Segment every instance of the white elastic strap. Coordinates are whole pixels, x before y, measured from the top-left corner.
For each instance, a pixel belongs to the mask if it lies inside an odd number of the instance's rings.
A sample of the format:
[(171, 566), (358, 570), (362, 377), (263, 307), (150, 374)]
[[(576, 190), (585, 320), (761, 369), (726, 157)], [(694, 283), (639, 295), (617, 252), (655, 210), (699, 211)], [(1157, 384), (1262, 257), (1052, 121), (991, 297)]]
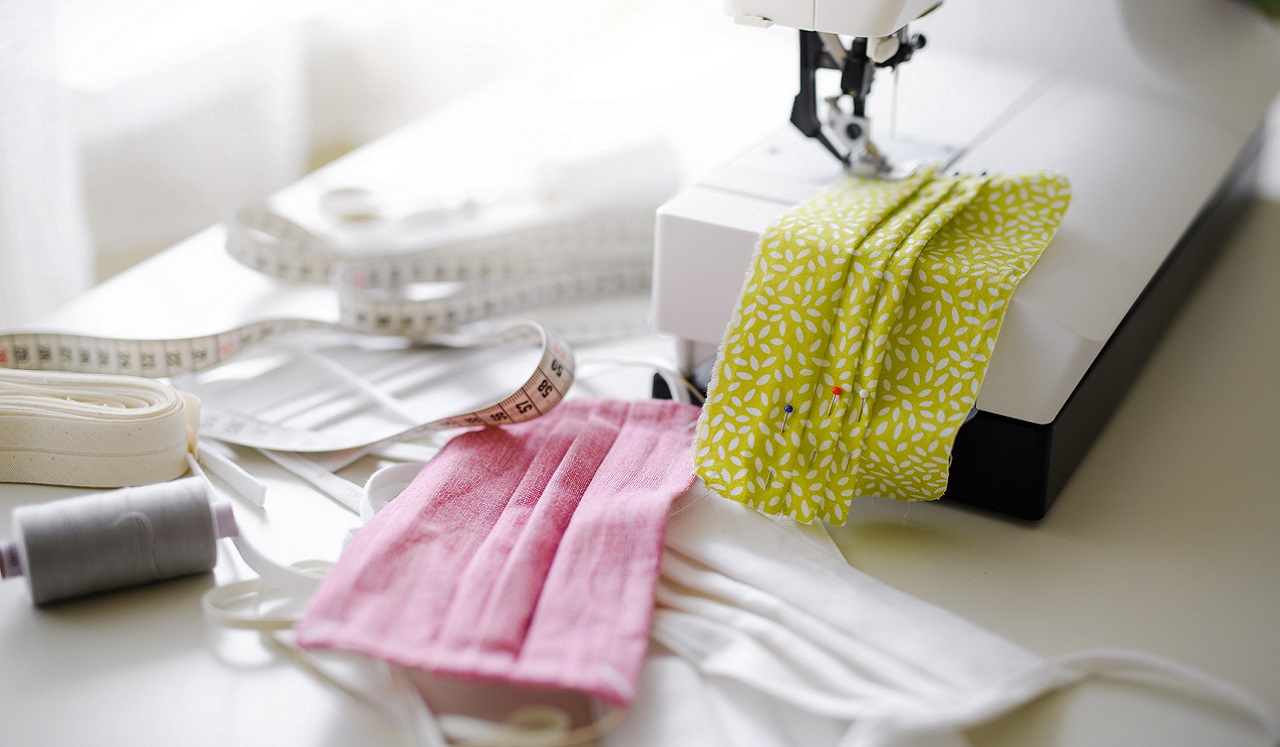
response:
[[(308, 572), (277, 563), (263, 554), (238, 532), (230, 538), (246, 564), (262, 577), (277, 587), (308, 597), (320, 583), (321, 573)], [(215, 495), (214, 486), (193, 456), (188, 453), (187, 462), (192, 474), (204, 480), (210, 495)]]
[(261, 452), (272, 461), (297, 476), (305, 480), (355, 514), (360, 515), (361, 511), (362, 489), (357, 485), (338, 476), (311, 460), (298, 454), (262, 449)]
[(888, 747), (905, 735), (964, 729), (987, 723), (1045, 694), (1079, 684), (1094, 676), (1114, 677), (1146, 672), (1164, 675), (1237, 709), (1261, 726), (1268, 746), (1280, 745), (1280, 721), (1265, 703), (1236, 685), (1165, 657), (1135, 651), (1100, 649), (1079, 652), (1053, 658), (1004, 678), (976, 692), (967, 699), (932, 703), (923, 708), (918, 705), (899, 710), (890, 709), (880, 714), (868, 713), (854, 724), (840, 744), (862, 747)]
[[(306, 597), (310, 595), (318, 585), (323, 574), (283, 565), (271, 559), (256, 548), (237, 531), (230, 537), (239, 554), (249, 567), (276, 587)], [(191, 473), (205, 482), (211, 497), (216, 494), (213, 485), (196, 460), (188, 454), (187, 459)], [(322, 561), (307, 561), (313, 563)], [(231, 523), (234, 527), (234, 518)]]
[[(510, 744), (535, 745), (534, 740), (559, 737), (570, 730), (570, 717), (560, 709), (543, 706), (536, 706), (531, 708), (522, 709), (512, 716), (512, 723), (501, 723), (469, 716), (446, 714), (440, 716), (441, 728), (455, 741), (465, 744)], [(545, 741), (537, 741), (537, 745), (547, 744)]]
[[(262, 612), (263, 605), (278, 601), (282, 603), (305, 601), (299, 600), (290, 593), (273, 587), (262, 578), (257, 578), (216, 587), (202, 595), (201, 604), (207, 618), (222, 627), (263, 631), (289, 630), (297, 620), (300, 612), (296, 608), (284, 607), (280, 612)], [(308, 561), (294, 566), (299, 572), (318, 573), (327, 568), (329, 564), (318, 561)]]
[(202, 445), (198, 459), (201, 464), (229, 486), (238, 494), (254, 505), (261, 507), (265, 505), (266, 486), (225, 455), (216, 447), (207, 442)]
[(573, 747), (579, 745), (595, 744), (621, 721), (625, 711), (610, 708), (596, 721), (575, 729), (568, 728), (571, 722), (568, 714), (553, 706), (530, 706), (515, 710), (506, 722), (497, 722), (466, 716), (443, 714), (438, 717), (441, 727), (451, 743), (471, 747)]
[[(426, 463), (425, 461), (414, 461), (388, 466), (374, 472), (366, 482), (358, 502), (358, 511), (362, 524), (366, 524), (402, 492), (416, 477)], [(361, 527), (355, 527), (348, 530), (344, 543), (344, 547), (351, 542)]]
[(685, 377), (675, 370), (662, 364), (646, 360), (634, 360), (619, 358), (588, 358), (584, 356), (579, 358), (580, 377), (584, 375), (584, 370), (591, 366), (614, 367), (633, 367), (646, 369), (656, 372), (666, 383), (672, 399), (679, 402), (701, 404), (705, 399), (704, 395)]
[(271, 559), (259, 551), (241, 535), (231, 538), (237, 550), (248, 566), (273, 586), (293, 593), (305, 598), (310, 596), (318, 586), (323, 574), (300, 569), (295, 566), (286, 566)]
[(620, 721), (622, 712), (612, 709), (594, 723), (572, 730), (570, 717), (560, 709), (549, 706), (531, 706), (518, 709), (504, 722), (454, 714), (435, 715), (421, 697), (405, 672), (399, 668), (377, 660), (364, 660), (378, 668), (385, 681), (388, 700), (380, 701), (325, 667), (318, 658), (285, 639), (276, 628), (262, 636), (267, 645), (290, 660), (322, 683), (350, 699), (374, 726), (398, 742), (407, 730), (413, 737), (412, 744), (433, 747), (464, 745), (471, 747), (571, 747), (593, 743)]
[(367, 660), (384, 672), (390, 697), (387, 702), (379, 701), (325, 668), (318, 659), (280, 636), (297, 622), (297, 613), (262, 613), (260, 606), (271, 600), (261, 578), (218, 587), (202, 596), (202, 605), (209, 620), (223, 627), (259, 631), (266, 645), (324, 684), (352, 701), (369, 723), (394, 742), (403, 742), (406, 732), (413, 736), (410, 744), (431, 747), (466, 745), (470, 747), (572, 747), (594, 743), (620, 722), (623, 712), (612, 708), (593, 724), (571, 730), (569, 715), (552, 706), (534, 706), (517, 709), (506, 723), (453, 714), (434, 715), (404, 672), (381, 661)]
[(360, 498), (360, 513), (362, 521), (366, 523), (400, 494), (417, 476), (425, 466), (426, 462), (407, 462), (386, 467), (374, 472), (367, 481)]
[(279, 630), (262, 634), (265, 644), (322, 683), (352, 701), (366, 721), (393, 743), (405, 744), (408, 736), (408, 743), (417, 747), (448, 747), (448, 743), (435, 717), (405, 677), (398, 677), (395, 668), (376, 660), (363, 660), (375, 668), (386, 685), (387, 701), (380, 701), (327, 670), (317, 659), (285, 638)]
[(448, 438), (440, 438), (438, 443), (405, 442), (384, 444), (371, 449), (370, 453), (388, 460), (400, 462), (426, 462), (435, 456), (441, 449)]

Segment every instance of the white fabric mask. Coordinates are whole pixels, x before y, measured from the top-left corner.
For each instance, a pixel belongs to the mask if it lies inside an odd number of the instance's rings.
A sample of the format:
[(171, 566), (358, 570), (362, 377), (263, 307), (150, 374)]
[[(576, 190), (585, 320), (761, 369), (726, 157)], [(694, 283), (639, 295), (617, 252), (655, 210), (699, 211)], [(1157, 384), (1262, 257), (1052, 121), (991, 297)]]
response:
[(1280, 736), (1280, 725), (1263, 704), (1235, 687), (1163, 659), (1131, 652), (1089, 652), (1047, 661), (951, 613), (885, 585), (849, 565), (821, 526), (771, 518), (711, 494), (698, 482), (676, 505), (668, 530), (650, 658), (632, 714), (605, 740), (608, 747), (738, 745), (837, 745), (841, 747), (951, 747), (968, 744), (961, 731), (992, 720), (1048, 692), (1074, 684), (1091, 675), (1140, 670), (1164, 673), (1235, 705), (1262, 724), (1272, 745)]

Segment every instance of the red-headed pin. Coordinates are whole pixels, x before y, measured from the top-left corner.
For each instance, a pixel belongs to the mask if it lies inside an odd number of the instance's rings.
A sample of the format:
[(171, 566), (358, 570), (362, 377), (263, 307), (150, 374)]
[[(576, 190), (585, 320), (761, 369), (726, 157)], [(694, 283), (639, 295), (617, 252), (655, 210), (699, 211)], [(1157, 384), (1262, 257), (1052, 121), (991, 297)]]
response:
[(831, 391), (833, 396), (826, 410), (826, 413), (833, 412), (839, 398), (843, 393), (843, 389), (839, 386), (834, 386)]

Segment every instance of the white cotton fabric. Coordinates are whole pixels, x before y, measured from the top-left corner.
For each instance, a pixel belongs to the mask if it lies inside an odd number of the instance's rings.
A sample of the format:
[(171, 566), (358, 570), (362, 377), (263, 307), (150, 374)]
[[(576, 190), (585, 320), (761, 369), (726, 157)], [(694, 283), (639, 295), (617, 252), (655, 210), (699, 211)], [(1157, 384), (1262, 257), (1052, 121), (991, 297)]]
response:
[(1123, 651), (1087, 652), (1047, 661), (951, 613), (888, 586), (850, 566), (820, 524), (808, 525), (768, 516), (710, 493), (699, 482), (677, 502), (669, 525), (652, 637), (654, 643), (631, 715), (604, 742), (609, 747), (705, 747), (712, 744), (739, 747), (964, 747), (963, 731), (992, 720), (1044, 694), (1097, 674), (1156, 671), (1233, 705), (1263, 725), (1270, 745), (1280, 740), (1280, 726), (1265, 705), (1235, 687), (1158, 657)]

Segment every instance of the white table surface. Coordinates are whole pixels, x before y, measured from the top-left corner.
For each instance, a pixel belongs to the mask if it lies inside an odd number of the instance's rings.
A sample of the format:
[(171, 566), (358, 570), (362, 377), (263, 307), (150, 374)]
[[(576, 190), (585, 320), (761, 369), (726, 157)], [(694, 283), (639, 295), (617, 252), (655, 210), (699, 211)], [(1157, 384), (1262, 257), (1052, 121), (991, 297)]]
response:
[[(1280, 712), (1280, 391), (1280, 251), (1280, 148), (1264, 154), (1263, 190), (1176, 321), (1047, 517), (1033, 525), (951, 505), (865, 500), (833, 534), (853, 565), (895, 586), (939, 604), (1045, 656), (1093, 647), (1128, 647), (1166, 655), (1240, 684)], [(247, 633), (214, 630), (203, 620), (198, 597), (210, 587), (248, 575), (224, 547), (214, 573), (35, 610), (22, 583), (0, 583), (0, 745), (325, 745), (384, 743), (345, 701), (285, 662), (276, 661)], [(744, 46), (736, 29), (714, 37), (713, 48), (696, 48), (697, 28), (669, 29), (660, 23), (637, 32), (635, 44), (667, 43), (666, 67), (643, 80), (610, 82), (635, 94), (617, 97), (607, 112), (582, 91), (599, 91), (590, 68), (552, 69), (456, 107), (445, 118), (428, 120), (309, 177), (280, 196), (278, 204), (304, 213), (323, 190), (352, 182), (437, 189), (442, 182), (470, 195), (517, 185), (541, 153), (597, 148), (655, 132), (673, 135), (692, 175), (723, 160), (784, 120), (787, 102), (754, 93), (792, 88), (789, 49)], [(333, 316), (333, 301), (323, 290), (277, 285), (223, 256), (220, 229), (212, 228), (94, 290), (49, 319), (45, 328), (124, 336), (193, 335), (303, 307), (317, 317)], [(1176, 693), (1100, 683), (1048, 698), (971, 735), (976, 745), (1259, 744), (1256, 733), (1231, 712)], [(241, 450), (245, 466), (270, 486), (266, 510), (236, 505), (245, 533), (279, 559), (334, 558), (356, 517), (260, 457)], [(0, 484), (0, 537), (8, 535), (11, 508), (84, 491)], [(647, 337), (599, 347), (591, 355), (672, 355), (668, 341)], [(648, 378), (632, 374), (584, 386), (584, 391), (642, 397)], [(726, 134), (725, 111), (738, 111), (742, 125)], [(702, 75), (689, 77), (690, 55), (702, 55)], [(489, 148), (463, 135), (492, 136)]]

